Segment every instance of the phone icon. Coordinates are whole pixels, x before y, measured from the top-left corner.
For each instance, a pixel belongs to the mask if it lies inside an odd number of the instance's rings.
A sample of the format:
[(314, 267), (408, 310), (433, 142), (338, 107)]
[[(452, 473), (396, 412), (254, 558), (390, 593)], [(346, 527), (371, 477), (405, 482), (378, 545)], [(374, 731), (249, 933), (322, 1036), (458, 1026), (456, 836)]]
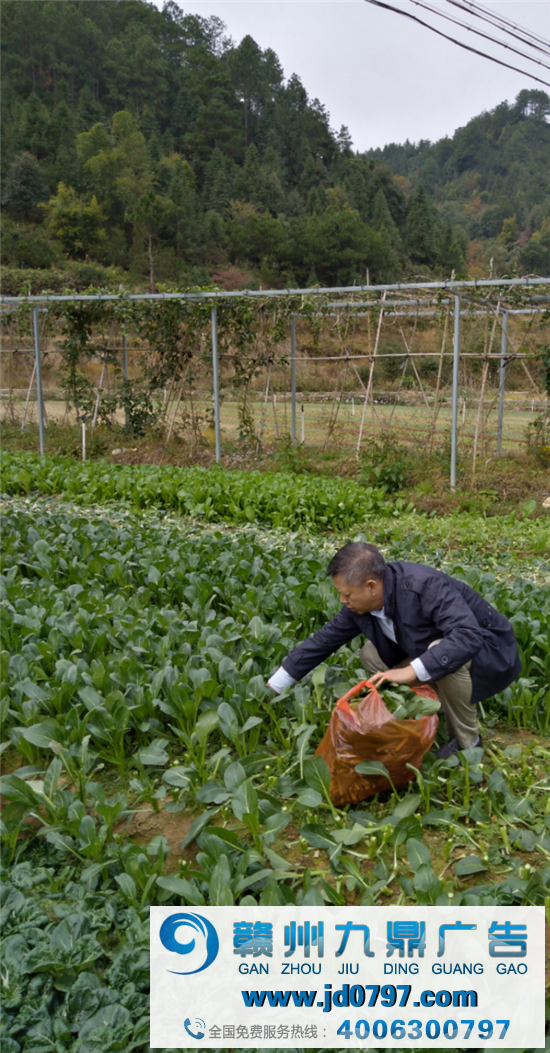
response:
[[(184, 1022), (184, 1027), (188, 1035), (195, 1040), (200, 1040), (205, 1037), (204, 1032), (199, 1030), (196, 1034), (191, 1029), (191, 1022), (190, 1018), (186, 1018)], [(200, 1027), (204, 1028), (205, 1024), (203, 1020), (196, 1018), (194, 1027)]]

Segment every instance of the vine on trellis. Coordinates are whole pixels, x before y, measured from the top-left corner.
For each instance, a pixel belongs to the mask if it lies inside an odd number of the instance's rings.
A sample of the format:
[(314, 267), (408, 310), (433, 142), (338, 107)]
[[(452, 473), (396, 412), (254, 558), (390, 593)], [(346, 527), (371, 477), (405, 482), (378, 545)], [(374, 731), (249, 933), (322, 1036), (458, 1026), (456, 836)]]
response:
[[(209, 372), (212, 368), (211, 302), (169, 299), (138, 301), (122, 293), (115, 299), (84, 301), (48, 301), (44, 308), (47, 313), (47, 329), (61, 324), (62, 344), (61, 381), (68, 407), (74, 407), (81, 418), (92, 418), (112, 426), (117, 408), (125, 409), (126, 429), (133, 434), (141, 434), (166, 414), (172, 395), (176, 395), (176, 412), (185, 395), (191, 403), (191, 414), (184, 414), (184, 420), (198, 437), (200, 423), (212, 423), (213, 408), (204, 420), (195, 413), (192, 392), (194, 377), (193, 362), (198, 362)], [(280, 344), (287, 338), (291, 314), (299, 312), (308, 324), (315, 348), (318, 344), (324, 307), (317, 298), (297, 296), (278, 299), (268, 297), (235, 299), (221, 303), (218, 313), (218, 351), (220, 362), (231, 361), (233, 368), (232, 376), (223, 380), (237, 395), (240, 437), (249, 440), (255, 439), (253, 415), (250, 404), (250, 383), (269, 363), (286, 364), (286, 355), (279, 353)], [(106, 325), (125, 336), (132, 331), (147, 345), (140, 358), (141, 374), (137, 380), (126, 380), (120, 365), (120, 341), (101, 341), (99, 330)], [(82, 367), (86, 362), (98, 357), (112, 372), (115, 390), (103, 391), (95, 387)], [(21, 303), (16, 311), (19, 327), (30, 324), (31, 303)], [(89, 288), (89, 295), (106, 295), (104, 290)], [(198, 293), (212, 290), (196, 289)]]
[[(62, 340), (61, 383), (69, 407), (74, 407), (80, 417), (92, 417), (112, 427), (117, 409), (124, 409), (126, 429), (136, 436), (160, 421), (171, 432), (182, 400), (186, 408), (181, 413), (183, 423), (198, 439), (202, 425), (212, 423), (213, 408), (201, 417), (195, 406), (193, 391), (198, 367), (212, 371), (212, 344), (211, 321), (212, 301), (185, 299), (133, 300), (125, 291), (115, 298), (104, 290), (89, 288), (87, 295), (109, 295), (109, 299), (70, 301), (49, 300), (44, 304), (45, 330), (61, 327)], [(250, 397), (252, 380), (275, 366), (287, 366), (288, 356), (283, 344), (288, 338), (292, 314), (298, 314), (309, 331), (314, 353), (319, 347), (321, 331), (337, 304), (336, 336), (346, 342), (353, 311), (330, 292), (316, 295), (253, 296), (217, 301), (219, 362), (226, 367), (222, 374), (222, 388), (231, 388), (237, 399), (240, 438), (248, 441), (257, 440)], [(128, 381), (120, 366), (120, 338), (134, 333), (145, 346), (140, 358), (140, 377)], [(496, 289), (470, 289), (462, 295), (462, 308), (467, 314), (482, 306), (494, 308), (502, 292)], [(93, 384), (83, 366), (98, 356), (102, 363), (102, 374), (108, 381), (110, 369), (113, 384), (105, 390)], [(530, 303), (534, 288), (511, 287), (506, 289), (506, 308), (521, 307)], [(432, 308), (444, 318), (449, 290), (426, 290)], [(24, 301), (15, 311), (17, 326), (28, 328), (32, 304)], [(383, 303), (379, 296), (374, 302), (369, 294), (371, 323), (376, 326)], [(334, 428), (342, 392), (336, 395), (330, 423)], [(346, 301), (365, 300), (365, 291), (346, 295)], [(101, 338), (106, 325), (119, 339)], [(416, 291), (407, 296), (417, 304), (422, 295)], [(210, 289), (187, 290), (193, 295), (214, 290)]]

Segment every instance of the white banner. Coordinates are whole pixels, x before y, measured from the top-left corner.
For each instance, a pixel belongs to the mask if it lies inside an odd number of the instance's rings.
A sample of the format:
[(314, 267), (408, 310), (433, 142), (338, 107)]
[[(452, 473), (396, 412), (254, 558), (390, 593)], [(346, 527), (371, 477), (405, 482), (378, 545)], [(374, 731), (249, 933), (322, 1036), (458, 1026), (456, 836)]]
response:
[(151, 907), (151, 1047), (156, 1048), (359, 1047), (481, 1047), (509, 1049), (544, 1046), (544, 908), (540, 907), (234, 907)]

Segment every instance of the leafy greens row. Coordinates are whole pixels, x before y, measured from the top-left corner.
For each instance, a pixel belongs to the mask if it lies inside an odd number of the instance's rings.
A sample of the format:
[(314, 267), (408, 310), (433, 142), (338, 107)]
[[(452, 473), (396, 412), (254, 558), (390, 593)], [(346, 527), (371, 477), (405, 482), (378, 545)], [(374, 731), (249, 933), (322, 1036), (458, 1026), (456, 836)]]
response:
[[(324, 571), (333, 546), (246, 528), (201, 528), (138, 518), (132, 513), (111, 509), (89, 515), (40, 500), (31, 507), (8, 505), (4, 514), (1, 590), (3, 743), (13, 772), (4, 777), (2, 920), (5, 932), (2, 1043), (7, 1053), (111, 1053), (123, 1049), (147, 1050), (147, 916), (150, 903), (375, 903), (397, 892), (400, 903), (545, 903), (550, 892), (550, 817), (547, 813), (548, 751), (542, 744), (465, 751), (462, 764), (443, 765), (428, 756), (415, 784), (355, 810), (339, 811), (329, 801), (327, 768), (312, 753), (325, 729), (334, 699), (359, 677), (354, 642), (281, 699), (265, 702), (265, 679), (297, 639), (315, 629), (339, 607)], [(510, 715), (521, 726), (547, 731), (550, 587), (496, 568), (444, 561), (441, 550), (421, 550), (419, 539), (402, 537), (385, 554), (400, 557), (413, 547), (426, 559), (470, 581), (513, 620), (523, 654), (525, 676), (513, 691), (487, 705), (487, 713)], [(124, 828), (143, 807), (185, 820), (184, 857), (175, 862), (161, 833), (142, 846)]]
[(36, 490), (45, 494), (63, 494), (86, 504), (101, 503), (112, 500), (132, 506), (172, 511), (208, 522), (254, 523), (291, 530), (305, 528), (316, 531), (343, 530), (361, 523), (375, 513), (398, 514), (398, 509), (387, 502), (383, 490), (336, 478), (297, 476), (287, 473), (265, 473), (214, 468), (140, 465), (136, 466), (111, 465), (105, 462), (79, 463), (67, 457), (40, 457), (26, 453), (4, 453), (2, 457), (2, 489), (7, 494), (29, 493)]

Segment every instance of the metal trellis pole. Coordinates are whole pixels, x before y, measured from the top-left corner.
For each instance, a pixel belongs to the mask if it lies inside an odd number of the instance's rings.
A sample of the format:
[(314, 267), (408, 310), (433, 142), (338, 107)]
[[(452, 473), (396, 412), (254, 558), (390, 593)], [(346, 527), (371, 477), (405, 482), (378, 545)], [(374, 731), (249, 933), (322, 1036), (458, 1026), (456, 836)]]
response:
[(454, 305), (454, 328), (453, 361), (452, 402), (451, 447), (450, 484), (452, 490), (456, 489), (457, 467), (457, 442), (458, 408), (459, 365), (460, 353), (460, 315), (461, 305), (460, 296), (456, 295)]
[(125, 387), (125, 395), (124, 399), (125, 409), (125, 428), (128, 429), (129, 422), (128, 405), (128, 392), (127, 388), (128, 378), (128, 368), (127, 345), (127, 338), (126, 333), (123, 334), (122, 349), (122, 356), (123, 376)]
[(296, 353), (296, 319), (293, 314), (291, 321), (291, 437), (292, 445), (296, 445)]
[(220, 419), (219, 385), (218, 362), (218, 348), (217, 325), (217, 308), (213, 307), (211, 311), (212, 341), (213, 392), (214, 404), (215, 440), (215, 458), (218, 464), (221, 460), (221, 442)]
[[(212, 300), (222, 302), (236, 298), (275, 298), (301, 295), (322, 296), (327, 294), (342, 293), (356, 294), (361, 293), (371, 294), (384, 291), (391, 291), (441, 289), (454, 293), (456, 289), (473, 289), (497, 287), (526, 287), (550, 285), (550, 278), (538, 277), (525, 277), (514, 279), (488, 279), (462, 280), (333, 287), (320, 287), (279, 290), (241, 290), (194, 293), (152, 293), (125, 294), (125, 299), (131, 301), (162, 300), (203, 301)], [(121, 293), (71, 294), (45, 294), (25, 296), (21, 297), (0, 295), (0, 304), (11, 304), (23, 302), (100, 301), (117, 301)]]
[(506, 375), (507, 355), (508, 312), (504, 311), (502, 315), (501, 342), (501, 359), (499, 373), (499, 395), (498, 414), (497, 437), (497, 456), (501, 456), (502, 452), (503, 419), (504, 409), (504, 396)]
[(45, 450), (44, 409), (42, 384), (41, 361), (40, 339), (39, 332), (39, 307), (35, 305), (33, 308), (33, 322), (34, 344), (36, 375), (37, 398), (38, 410), (39, 434), (40, 454), (44, 456)]

